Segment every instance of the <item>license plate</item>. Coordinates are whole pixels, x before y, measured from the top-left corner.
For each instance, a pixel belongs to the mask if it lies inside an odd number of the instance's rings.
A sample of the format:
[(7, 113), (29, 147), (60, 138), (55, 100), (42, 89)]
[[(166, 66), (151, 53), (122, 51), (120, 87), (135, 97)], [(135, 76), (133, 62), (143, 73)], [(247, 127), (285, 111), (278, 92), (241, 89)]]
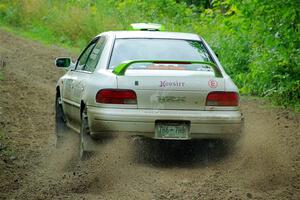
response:
[(160, 139), (189, 139), (189, 124), (183, 123), (156, 123), (155, 132), (155, 138)]

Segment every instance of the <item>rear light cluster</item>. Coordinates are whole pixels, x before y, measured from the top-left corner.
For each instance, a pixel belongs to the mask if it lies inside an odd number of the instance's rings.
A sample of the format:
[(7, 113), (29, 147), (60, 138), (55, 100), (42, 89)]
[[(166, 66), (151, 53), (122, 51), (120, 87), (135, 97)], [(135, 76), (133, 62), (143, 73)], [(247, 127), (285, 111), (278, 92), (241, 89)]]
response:
[(103, 89), (99, 91), (98, 91), (96, 95), (96, 102), (100, 103), (109, 104), (137, 104), (137, 98), (136, 93), (132, 90), (114, 89)]
[(206, 102), (206, 106), (238, 106), (239, 100), (239, 98), (238, 93), (234, 92), (224, 92), (218, 91), (216, 92), (210, 92), (207, 97)]

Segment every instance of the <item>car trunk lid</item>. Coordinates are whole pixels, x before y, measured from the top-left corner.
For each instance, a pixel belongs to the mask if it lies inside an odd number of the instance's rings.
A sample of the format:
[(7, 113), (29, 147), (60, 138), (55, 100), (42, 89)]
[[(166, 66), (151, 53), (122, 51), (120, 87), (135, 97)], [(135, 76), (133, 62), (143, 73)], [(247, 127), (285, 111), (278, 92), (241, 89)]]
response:
[(176, 70), (135, 70), (129, 69), (123, 76), (117, 76), (118, 89), (130, 89), (135, 91), (137, 95), (137, 107), (140, 109), (151, 109), (190, 110), (205, 110), (205, 105), (207, 94), (212, 91), (224, 91), (224, 79), (220, 77), (215, 77), (215, 74), (211, 71), (198, 71)]

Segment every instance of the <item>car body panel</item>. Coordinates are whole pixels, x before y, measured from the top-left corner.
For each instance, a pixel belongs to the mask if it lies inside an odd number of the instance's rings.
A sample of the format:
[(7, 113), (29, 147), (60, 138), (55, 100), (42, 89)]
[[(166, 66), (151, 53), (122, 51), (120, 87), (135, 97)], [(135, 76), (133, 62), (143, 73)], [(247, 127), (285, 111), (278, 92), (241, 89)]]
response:
[(109, 32), (105, 32), (101, 34), (97, 35), (99, 36), (103, 34), (114, 35), (116, 39), (117, 38), (155, 38), (170, 39), (174, 39), (193, 40), (200, 40), (200, 38), (198, 35), (190, 33), (171, 32), (162, 31), (164, 32), (158, 31), (113, 31)]

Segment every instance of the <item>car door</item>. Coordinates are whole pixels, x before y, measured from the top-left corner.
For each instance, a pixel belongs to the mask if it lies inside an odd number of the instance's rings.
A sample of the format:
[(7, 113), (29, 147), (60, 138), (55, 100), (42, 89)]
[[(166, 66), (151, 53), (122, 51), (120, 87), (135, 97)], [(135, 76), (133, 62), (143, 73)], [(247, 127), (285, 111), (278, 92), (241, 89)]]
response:
[(79, 58), (72, 76), (72, 91), (71, 100), (75, 106), (72, 112), (72, 124), (75, 128), (79, 128), (80, 121), (81, 119), (80, 114), (80, 106), (81, 102), (83, 99), (83, 94), (87, 87), (89, 82), (87, 81), (92, 78), (94, 70), (95, 70), (98, 63), (101, 57), (102, 51), (105, 44), (105, 37), (103, 36), (101, 37), (95, 38), (87, 47), (86, 49)]
[(73, 96), (75, 95), (78, 90), (78, 79), (80, 76), (78, 75), (78, 71), (82, 70), (90, 54), (96, 43), (98, 38), (97, 38), (88, 44), (88, 45), (83, 51), (80, 55), (77, 61), (74, 69), (70, 70), (65, 78), (64, 83), (63, 90), (64, 96), (63, 101), (63, 105), (66, 117), (69, 125), (73, 128), (78, 128), (78, 125), (76, 125), (78, 120), (77, 113), (79, 108), (80, 110), (80, 103), (79, 103), (75, 101), (76, 97)]

